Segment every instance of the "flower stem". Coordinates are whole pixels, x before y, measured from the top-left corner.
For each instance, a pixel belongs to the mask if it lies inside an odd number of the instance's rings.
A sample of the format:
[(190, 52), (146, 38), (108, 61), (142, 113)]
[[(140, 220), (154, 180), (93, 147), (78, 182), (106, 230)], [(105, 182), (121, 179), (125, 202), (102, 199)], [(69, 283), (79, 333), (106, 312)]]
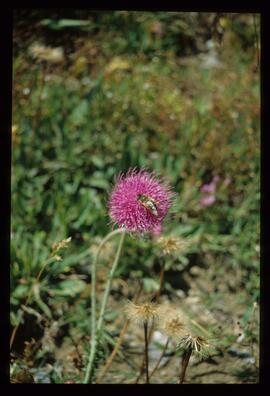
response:
[[(102, 370), (97, 379), (96, 383), (100, 383), (100, 382), (104, 376), (111, 365), (115, 356), (117, 353), (120, 347), (123, 340), (123, 338), (128, 328), (130, 321), (128, 318), (125, 322), (123, 327), (121, 331), (118, 339), (111, 354), (108, 359), (105, 366)], [(142, 284), (140, 284), (135, 300), (135, 304), (137, 302), (142, 290)]]
[(170, 340), (169, 336), (164, 346), (161, 354), (156, 364), (149, 377), (150, 378), (151, 378), (158, 368), (163, 357), (164, 356), (168, 346)]
[[(161, 294), (164, 282), (165, 265), (165, 261), (162, 261), (160, 269), (159, 284), (159, 288), (155, 294), (153, 298), (154, 300), (155, 298), (155, 302), (158, 302)], [(139, 381), (142, 375), (143, 375), (145, 363), (145, 358), (144, 356), (140, 370), (140, 372), (135, 381), (135, 383), (136, 385)], [(150, 344), (154, 328), (154, 324), (152, 322), (152, 326), (150, 328), (148, 338), (148, 344)]]
[[(92, 377), (93, 375), (94, 361), (96, 354), (97, 345), (99, 340), (100, 335), (100, 331), (102, 327), (104, 315), (109, 294), (113, 277), (119, 260), (123, 244), (125, 233), (125, 229), (121, 228), (111, 232), (103, 239), (97, 251), (94, 261), (92, 265), (91, 280), (91, 348), (88, 363), (85, 374), (84, 383), (91, 383)], [(109, 275), (104, 294), (102, 305), (98, 322), (96, 328), (96, 270), (97, 264), (101, 249), (108, 240), (113, 236), (120, 233), (122, 233), (114, 262)]]
[(144, 357), (145, 363), (146, 383), (149, 384), (149, 374), (148, 351), (148, 325), (147, 321), (145, 322), (144, 323), (144, 330), (145, 348), (145, 353)]
[(119, 244), (115, 259), (113, 265), (109, 274), (109, 278), (108, 278), (104, 295), (100, 313), (99, 320), (97, 325), (97, 329), (99, 332), (101, 328), (103, 323), (105, 311), (110, 291), (113, 278), (118, 264), (122, 249), (125, 235), (124, 231), (120, 238)]
[(192, 348), (189, 348), (189, 349), (185, 351), (182, 360), (182, 367), (180, 376), (179, 380), (179, 384), (183, 384), (185, 377), (186, 370), (188, 366), (189, 361), (192, 353)]
[[(21, 319), (22, 319), (23, 316), (24, 315), (19, 312), (18, 317), (19, 317), (17, 325), (14, 328), (11, 335), (10, 344), (10, 349), (12, 349), (12, 348), (16, 334), (19, 328)], [(45, 261), (35, 280), (35, 284), (37, 284), (39, 282), (40, 278), (44, 271), (47, 265), (54, 261), (54, 259), (55, 258), (51, 257)], [(31, 300), (32, 294), (34, 288), (32, 284), (28, 293), (24, 306), (27, 307)]]
[(165, 265), (165, 261), (162, 261), (160, 271), (159, 288), (155, 296), (156, 301), (157, 303), (159, 299), (163, 288), (164, 282)]

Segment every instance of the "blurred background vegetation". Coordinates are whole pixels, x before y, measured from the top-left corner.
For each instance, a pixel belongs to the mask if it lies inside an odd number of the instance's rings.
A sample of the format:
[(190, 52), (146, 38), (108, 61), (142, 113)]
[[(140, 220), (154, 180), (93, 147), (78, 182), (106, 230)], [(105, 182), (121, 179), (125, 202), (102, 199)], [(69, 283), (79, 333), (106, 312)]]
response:
[[(235, 322), (240, 324), (246, 343), (258, 344), (258, 322), (252, 317), (255, 303), (259, 303), (260, 114), (260, 77), (259, 73), (260, 29), (259, 15), (248, 14), (112, 11), (65, 10), (17, 10), (14, 14), (13, 71), (11, 267), (11, 323), (14, 328), (21, 321), (13, 346), (13, 370), (21, 366), (30, 370), (36, 382), (63, 382), (71, 378), (81, 381), (84, 355), (89, 341), (91, 263), (98, 241), (110, 231), (107, 203), (108, 195), (118, 173), (134, 166), (157, 171), (168, 180), (177, 194), (172, 215), (164, 225), (164, 234), (177, 236), (192, 242), (182, 254), (166, 259), (165, 291), (169, 299), (189, 297), (194, 281), (204, 280), (199, 286), (201, 302), (225, 324), (225, 347), (232, 347)], [(132, 283), (143, 280), (145, 294), (157, 289), (160, 257), (153, 239), (127, 239), (114, 287), (114, 301), (133, 297)], [(53, 244), (72, 236), (67, 250), (47, 267), (34, 292), (30, 307), (23, 309), (28, 293), (45, 261), (51, 256)], [(99, 274), (99, 286), (102, 291), (107, 269), (115, 253), (115, 243), (111, 242), (103, 253)], [(236, 373), (233, 382), (257, 381), (250, 367)], [(210, 201), (203, 201), (202, 186), (211, 182), (216, 175), (218, 181)], [(113, 323), (118, 314), (117, 305), (106, 316), (107, 323)], [(129, 286), (126, 293), (121, 282)], [(251, 332), (250, 320), (255, 323)], [(223, 310), (222, 320), (217, 314)], [(70, 362), (65, 361), (70, 352)]]

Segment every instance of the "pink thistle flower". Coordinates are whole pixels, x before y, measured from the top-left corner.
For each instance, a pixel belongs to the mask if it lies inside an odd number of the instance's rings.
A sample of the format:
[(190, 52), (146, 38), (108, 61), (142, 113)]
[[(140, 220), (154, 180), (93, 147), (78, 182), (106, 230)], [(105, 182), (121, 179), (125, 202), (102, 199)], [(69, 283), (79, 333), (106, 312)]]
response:
[(201, 192), (203, 193), (207, 193), (211, 194), (215, 193), (216, 189), (216, 185), (220, 179), (221, 178), (217, 175), (213, 177), (212, 181), (208, 184), (204, 184), (200, 189)]
[(120, 175), (112, 192), (109, 199), (109, 214), (113, 222), (124, 228), (130, 232), (150, 232), (154, 234), (160, 232), (162, 223), (172, 203), (172, 199), (175, 194), (171, 191), (169, 187), (164, 181), (158, 180), (154, 173), (150, 173), (145, 170), (130, 169), (126, 175)]
[(208, 196), (203, 196), (200, 200), (199, 202), (200, 206), (209, 206), (213, 205), (216, 200), (215, 196), (213, 195), (206, 195)]
[(212, 182), (208, 184), (204, 184), (200, 189), (201, 192), (204, 193), (214, 193), (216, 189), (216, 184)]

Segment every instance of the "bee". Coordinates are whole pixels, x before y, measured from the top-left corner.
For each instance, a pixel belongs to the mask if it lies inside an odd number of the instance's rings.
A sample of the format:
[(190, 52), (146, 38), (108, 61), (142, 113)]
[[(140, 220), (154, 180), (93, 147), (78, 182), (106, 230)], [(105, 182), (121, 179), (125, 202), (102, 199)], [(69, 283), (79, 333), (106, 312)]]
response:
[(158, 216), (157, 206), (157, 202), (154, 199), (147, 196), (143, 194), (138, 194), (138, 198), (137, 198), (141, 205), (145, 207), (149, 212), (155, 216)]

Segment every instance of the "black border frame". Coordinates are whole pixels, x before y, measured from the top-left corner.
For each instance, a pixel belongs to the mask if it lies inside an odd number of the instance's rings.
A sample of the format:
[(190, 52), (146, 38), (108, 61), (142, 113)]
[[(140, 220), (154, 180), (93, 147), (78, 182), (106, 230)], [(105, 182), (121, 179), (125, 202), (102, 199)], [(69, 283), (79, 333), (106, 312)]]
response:
[[(265, 99), (269, 93), (269, 73), (270, 69), (267, 57), (267, 39), (270, 35), (266, 33), (268, 21), (267, 5), (264, 1), (244, 2), (228, 0), (222, 4), (206, 0), (201, 5), (198, 1), (190, 0), (178, 7), (173, 0), (146, 6), (132, 0), (126, 1), (121, 0), (112, 2), (106, 0), (93, 2), (78, 0), (72, 4), (65, 3), (65, 8), (59, 4), (59, 8), (91, 9), (101, 11), (113, 10), (148, 11), (184, 11), (188, 12), (197, 11), (205, 12), (258, 13), (261, 17), (261, 65), (260, 69), (261, 77), (261, 266), (261, 284), (260, 313), (261, 317), (260, 332), (260, 382), (256, 384), (203, 384), (203, 389), (209, 390), (220, 391), (220, 387), (224, 385), (228, 391), (235, 387), (244, 391), (248, 385), (260, 388), (264, 385), (270, 384), (270, 374), (269, 370), (270, 356), (269, 338), (270, 334), (269, 317), (267, 310), (267, 305), (270, 300), (269, 292), (270, 288), (269, 282), (270, 278), (269, 247), (268, 236), (265, 225), (270, 221), (269, 194), (269, 183), (266, 177), (269, 159), (266, 148), (270, 147), (266, 130), (267, 122), (267, 115), (263, 108), (270, 101)], [(11, 169), (11, 126), (12, 104), (12, 35), (13, 29), (12, 18), (13, 10), (18, 8), (55, 9), (58, 3), (50, 1), (43, 2), (38, 0), (26, 2), (17, 6), (11, 4), (6, 9), (2, 9), (0, 19), (1, 66), (0, 83), (2, 98), (0, 109), (1, 122), (4, 132), (0, 134), (2, 140), (0, 146), (1, 152), (0, 156), (2, 176), (1, 181), (0, 208), (1, 212), (1, 227), (2, 235), (0, 253), (4, 255), (0, 262), (0, 279), (3, 283), (0, 288), (1, 318), (0, 335), (1, 347), (1, 363), (5, 364), (1, 371), (0, 384), (9, 384), (9, 300), (10, 290), (9, 286), (10, 242), (10, 217), (11, 207), (10, 200), (11, 190), (10, 185)], [(76, 384), (80, 386), (80, 391), (125, 390), (133, 390), (133, 385), (120, 384), (114, 385), (99, 384), (101, 386)], [(153, 385), (145, 389), (153, 391), (169, 386), (172, 391), (174, 385), (167, 384)], [(200, 384), (189, 384), (189, 391), (193, 387), (197, 388)], [(16, 384), (25, 387), (30, 385), (24, 384)], [(144, 388), (148, 385), (139, 385)], [(59, 386), (61, 384), (50, 384)], [(39, 386), (44, 384), (34, 384)]]

